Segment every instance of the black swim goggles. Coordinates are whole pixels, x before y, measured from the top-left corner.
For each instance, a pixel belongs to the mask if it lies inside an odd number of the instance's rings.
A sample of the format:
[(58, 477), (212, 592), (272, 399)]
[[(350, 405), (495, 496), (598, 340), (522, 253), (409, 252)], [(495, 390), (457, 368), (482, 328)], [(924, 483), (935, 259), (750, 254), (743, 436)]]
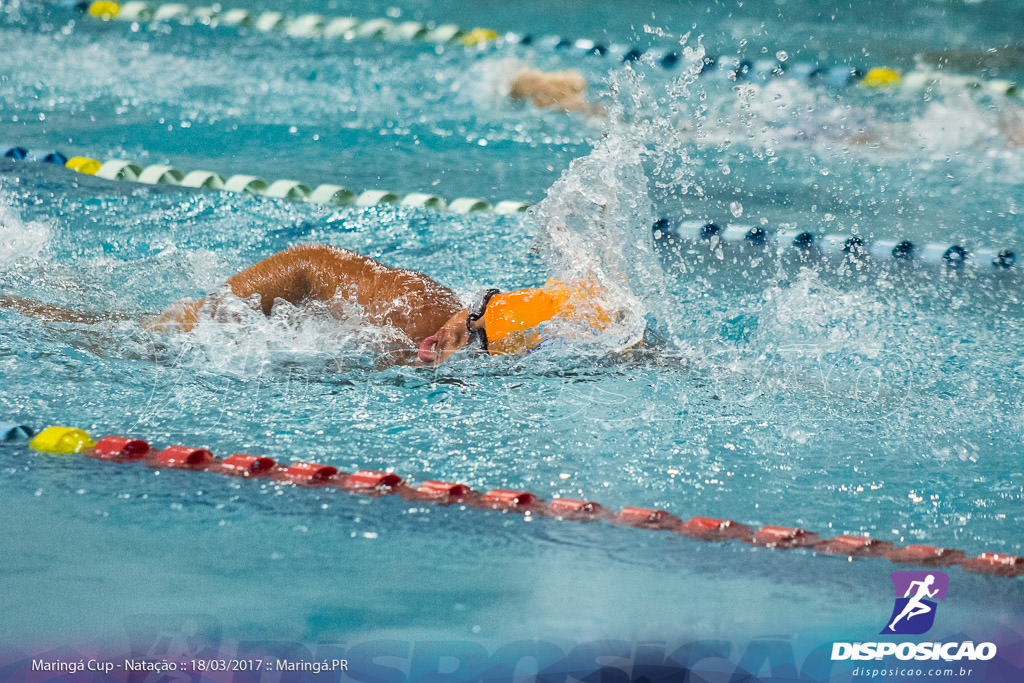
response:
[(466, 324), (469, 335), (469, 341), (466, 348), (484, 353), (488, 353), (488, 342), (485, 327), (472, 327), (471, 323), (478, 321), (484, 316), (488, 304), (491, 298), (501, 291), (497, 289), (486, 289), (477, 294), (472, 305), (468, 309)]

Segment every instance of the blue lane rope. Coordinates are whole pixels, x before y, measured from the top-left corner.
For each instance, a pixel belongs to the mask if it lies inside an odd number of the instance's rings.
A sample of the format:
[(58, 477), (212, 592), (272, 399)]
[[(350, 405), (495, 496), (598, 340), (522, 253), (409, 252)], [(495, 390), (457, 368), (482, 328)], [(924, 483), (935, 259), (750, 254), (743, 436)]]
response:
[(969, 250), (963, 244), (947, 244), (929, 243), (918, 245), (908, 240), (879, 239), (869, 244), (857, 235), (819, 234), (807, 230), (789, 229), (770, 231), (758, 226), (744, 225), (730, 225), (724, 228), (713, 222), (689, 221), (677, 221), (667, 218), (660, 218), (651, 226), (655, 241), (667, 245), (680, 241), (716, 248), (720, 245), (765, 247), (774, 246), (781, 250), (791, 250), (807, 254), (816, 253), (821, 255), (853, 258), (868, 257), (881, 261), (912, 262), (956, 268), (971, 266), (982, 272), (1020, 271), (1015, 252), (1008, 248), (981, 247)]
[[(263, 32), (281, 32), (292, 38), (367, 39), (461, 45), (474, 49), (518, 45), (539, 47), (543, 49), (574, 52), (618, 61), (624, 64), (647, 62), (666, 70), (672, 70), (681, 65), (682, 55), (675, 49), (653, 48), (649, 51), (641, 47), (601, 43), (586, 39), (499, 32), (484, 28), (465, 29), (453, 24), (426, 23), (378, 18), (364, 20), (353, 17), (328, 17), (317, 14), (289, 16), (277, 11), (252, 12), (244, 9), (224, 9), (219, 6), (193, 7), (179, 3), (157, 4), (134, 0), (122, 5), (106, 0), (79, 5), (88, 15), (101, 20), (117, 20), (135, 23), (164, 22), (218, 26), (243, 27)], [(867, 68), (844, 65), (827, 66), (816, 63), (789, 64), (778, 60), (750, 60), (733, 56), (706, 57), (699, 73), (703, 76), (717, 75), (735, 82), (761, 82), (785, 76), (813, 85), (844, 87), (856, 85), (874, 89), (900, 88), (933, 92), (951, 89), (979, 90), (994, 95), (1020, 97), (1023, 91), (1015, 82), (1004, 79), (983, 79), (966, 75), (919, 71), (903, 74), (886, 67)]]
[(37, 162), (51, 163), (63, 166), (67, 163), (68, 159), (60, 152), (47, 150), (43, 151), (31, 151), (22, 147), (8, 144), (0, 143), (0, 157), (20, 160), (39, 161)]

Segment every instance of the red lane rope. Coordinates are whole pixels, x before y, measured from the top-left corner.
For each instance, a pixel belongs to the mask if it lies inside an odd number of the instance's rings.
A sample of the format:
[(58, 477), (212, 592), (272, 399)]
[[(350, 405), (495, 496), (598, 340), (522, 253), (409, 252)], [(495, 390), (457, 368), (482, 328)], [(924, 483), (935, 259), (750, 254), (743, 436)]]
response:
[(934, 567), (958, 565), (967, 571), (1005, 577), (1024, 576), (1024, 557), (988, 552), (972, 557), (959, 550), (921, 545), (897, 546), (890, 542), (860, 536), (842, 535), (827, 539), (805, 529), (779, 526), (763, 526), (757, 529), (731, 520), (699, 516), (686, 521), (664, 510), (626, 506), (616, 513), (596, 502), (558, 498), (548, 502), (527, 491), (500, 489), (478, 492), (463, 484), (430, 480), (414, 486), (393, 473), (365, 470), (347, 473), (331, 466), (299, 461), (286, 466), (268, 457), (234, 454), (222, 459), (216, 458), (209, 450), (177, 445), (158, 450), (143, 440), (109, 435), (82, 453), (87, 457), (118, 463), (143, 462), (150, 467), (212, 472), (244, 478), (263, 478), (286, 484), (307, 487), (331, 487), (370, 496), (397, 495), (406, 500), (446, 505), (457, 504), (485, 509), (544, 516), (560, 520), (584, 522), (602, 520), (617, 524), (646, 529), (670, 531), (691, 539), (716, 542), (736, 540), (755, 546), (774, 549), (807, 548), (820, 553), (870, 558), (885, 558), (897, 563)]

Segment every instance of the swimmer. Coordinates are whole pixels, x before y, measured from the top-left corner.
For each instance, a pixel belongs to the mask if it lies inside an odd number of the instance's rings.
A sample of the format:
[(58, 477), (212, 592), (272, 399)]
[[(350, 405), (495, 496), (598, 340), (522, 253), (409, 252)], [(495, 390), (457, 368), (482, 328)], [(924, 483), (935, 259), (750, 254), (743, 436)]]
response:
[[(344, 318), (344, 303), (355, 303), (362, 309), (365, 322), (380, 327), (393, 327), (404, 333), (416, 350), (417, 364), (437, 365), (465, 347), (492, 355), (526, 353), (543, 341), (536, 327), (557, 318), (603, 329), (612, 320), (595, 301), (601, 292), (593, 284), (549, 282), (542, 288), (501, 293), (488, 289), (468, 308), (463, 308), (455, 292), (417, 271), (391, 268), (375, 260), (343, 249), (322, 245), (301, 245), (279, 252), (230, 277), (226, 283), (232, 295), (255, 304), (268, 317), (278, 299), (299, 306), (316, 301), (326, 303), (328, 314)], [(141, 319), (145, 329), (166, 333), (191, 331), (203, 318), (214, 318), (224, 294), (215, 294), (200, 299), (176, 302), (159, 314)], [(78, 312), (15, 297), (0, 297), (0, 305), (43, 320), (92, 324), (107, 320), (122, 320), (129, 317), (123, 314), (102, 315)]]
[(521, 101), (530, 100), (537, 108), (546, 108), (566, 112), (576, 112), (591, 115), (603, 115), (604, 111), (600, 106), (586, 101), (584, 94), (588, 87), (587, 82), (577, 70), (561, 72), (545, 72), (525, 67), (513, 77), (510, 85), (509, 96), (514, 100)]

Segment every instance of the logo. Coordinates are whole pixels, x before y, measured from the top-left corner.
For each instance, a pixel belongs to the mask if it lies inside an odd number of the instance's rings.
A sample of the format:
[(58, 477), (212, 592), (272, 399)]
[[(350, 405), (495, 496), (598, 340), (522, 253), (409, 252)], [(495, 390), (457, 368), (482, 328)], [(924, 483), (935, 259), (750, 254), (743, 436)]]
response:
[(904, 571), (890, 573), (896, 595), (894, 608), (887, 624), (880, 633), (885, 634), (916, 635), (923, 634), (932, 628), (938, 604), (933, 600), (945, 600), (950, 578), (945, 573), (937, 571)]
[[(895, 604), (885, 627), (880, 633), (884, 635), (920, 635), (930, 630), (934, 623), (937, 606), (936, 600), (945, 600), (950, 579), (945, 573), (938, 571), (905, 571), (890, 573), (895, 593)], [(852, 660), (856, 661), (879, 660), (893, 656), (902, 661), (989, 661), (997, 655), (997, 646), (989, 641), (976, 644), (972, 641), (926, 642), (872, 642), (834, 642), (831, 654), (831, 661)]]

